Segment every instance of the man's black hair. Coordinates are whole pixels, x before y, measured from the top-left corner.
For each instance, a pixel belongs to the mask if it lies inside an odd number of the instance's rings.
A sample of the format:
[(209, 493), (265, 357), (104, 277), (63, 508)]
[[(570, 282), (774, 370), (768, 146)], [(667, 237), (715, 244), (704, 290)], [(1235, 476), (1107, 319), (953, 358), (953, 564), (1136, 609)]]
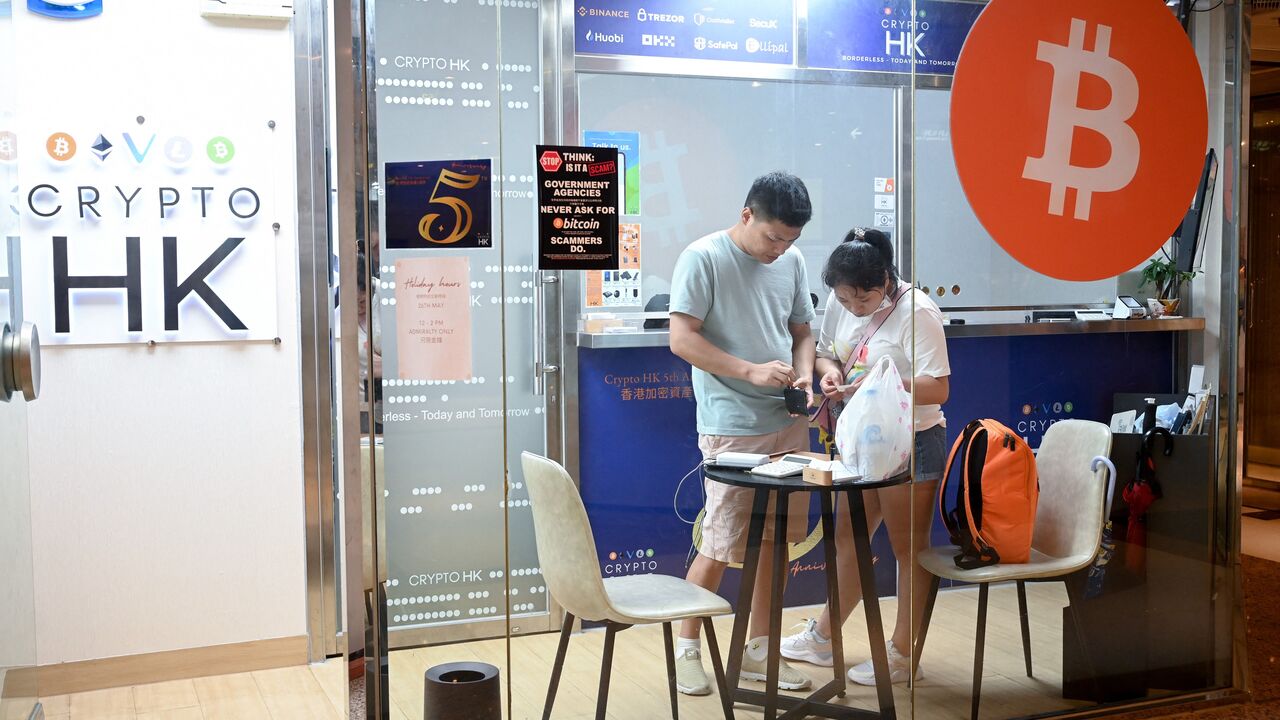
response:
[(803, 228), (812, 217), (812, 206), (806, 186), (799, 178), (789, 173), (776, 171), (757, 178), (753, 183), (743, 206), (751, 209), (754, 215), (765, 221), (777, 221), (791, 228)]

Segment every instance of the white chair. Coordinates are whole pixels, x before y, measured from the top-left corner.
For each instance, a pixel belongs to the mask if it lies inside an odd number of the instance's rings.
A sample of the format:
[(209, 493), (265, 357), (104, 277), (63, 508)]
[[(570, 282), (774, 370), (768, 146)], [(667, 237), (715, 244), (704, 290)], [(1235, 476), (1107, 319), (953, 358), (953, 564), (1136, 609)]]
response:
[(961, 551), (955, 546), (932, 547), (922, 552), (918, 559), (921, 566), (933, 575), (924, 617), (913, 653), (913, 663), (918, 666), (941, 578), (979, 585), (979, 594), (971, 710), (973, 720), (978, 719), (989, 584), (997, 582), (1017, 581), (1017, 585), (1026, 676), (1032, 677), (1031, 656), (1025, 582), (1056, 579), (1066, 582), (1072, 600), (1070, 607), (1074, 614), (1083, 578), (1070, 579), (1066, 577), (1088, 568), (1097, 553), (1105, 523), (1108, 479), (1105, 472), (1095, 472), (1094, 459), (1109, 457), (1112, 441), (1109, 427), (1100, 423), (1078, 420), (1065, 420), (1052, 425), (1045, 434), (1036, 459), (1040, 488), (1030, 562), (1023, 564), (999, 564), (968, 570), (957, 568), (953, 558)]
[(702, 618), (725, 719), (733, 720), (733, 711), (711, 618), (732, 613), (731, 605), (718, 595), (679, 578), (654, 574), (603, 578), (589, 521), (579, 494), (570, 476), (560, 465), (544, 457), (525, 452), (521, 455), (524, 479), (528, 487), (541, 569), (551, 594), (566, 612), (542, 719), (550, 718), (574, 619), (606, 623), (606, 629), (596, 719), (603, 720), (605, 716), (615, 634), (634, 625), (663, 623), (666, 661), (673, 720), (678, 719), (672, 622), (695, 618)]

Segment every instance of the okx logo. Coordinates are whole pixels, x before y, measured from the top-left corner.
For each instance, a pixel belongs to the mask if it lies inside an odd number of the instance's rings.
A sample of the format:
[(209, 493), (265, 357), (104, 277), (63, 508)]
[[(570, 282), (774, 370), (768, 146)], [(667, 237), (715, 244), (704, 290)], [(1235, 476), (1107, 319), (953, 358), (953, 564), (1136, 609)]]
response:
[(952, 146), (960, 181), (974, 212), (997, 243), (1031, 270), (1060, 279), (1084, 282), (1112, 277), (1139, 265), (1165, 243), (1183, 218), (1200, 176), (1207, 140), (1207, 103), (1200, 68), (1189, 39), (1163, 3), (1086, 0), (1068, 4), (1029, 3), (1024, 0), (990, 0), (968, 36), (956, 68), (951, 101)]

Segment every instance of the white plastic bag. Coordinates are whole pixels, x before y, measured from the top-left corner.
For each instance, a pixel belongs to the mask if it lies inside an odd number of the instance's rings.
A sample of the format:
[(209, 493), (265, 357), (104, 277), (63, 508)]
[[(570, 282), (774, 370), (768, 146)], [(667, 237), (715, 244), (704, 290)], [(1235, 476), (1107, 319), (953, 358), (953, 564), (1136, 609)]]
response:
[(909, 465), (913, 439), (911, 394), (904, 389), (900, 375), (892, 359), (886, 356), (877, 362), (839, 416), (834, 437), (844, 465), (863, 480), (872, 481), (884, 480), (905, 471)]

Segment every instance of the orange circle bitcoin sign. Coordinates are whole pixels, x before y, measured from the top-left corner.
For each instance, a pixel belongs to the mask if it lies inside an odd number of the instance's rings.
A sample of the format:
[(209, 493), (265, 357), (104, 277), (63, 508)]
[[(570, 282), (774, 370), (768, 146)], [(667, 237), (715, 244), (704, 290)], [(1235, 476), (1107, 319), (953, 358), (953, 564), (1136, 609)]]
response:
[(1167, 8), (1157, 0), (1078, 0), (1068, 3), (991, 0), (973, 27), (958, 61), (952, 89), (951, 124), (953, 151), (961, 184), (969, 202), (984, 227), (1005, 250), (1029, 268), (1055, 278), (1078, 281), (1099, 280), (1128, 271), (1152, 255), (1179, 226), (1191, 202), (1201, 173), (1207, 140), (1207, 103), (1199, 65), (1189, 40)]

